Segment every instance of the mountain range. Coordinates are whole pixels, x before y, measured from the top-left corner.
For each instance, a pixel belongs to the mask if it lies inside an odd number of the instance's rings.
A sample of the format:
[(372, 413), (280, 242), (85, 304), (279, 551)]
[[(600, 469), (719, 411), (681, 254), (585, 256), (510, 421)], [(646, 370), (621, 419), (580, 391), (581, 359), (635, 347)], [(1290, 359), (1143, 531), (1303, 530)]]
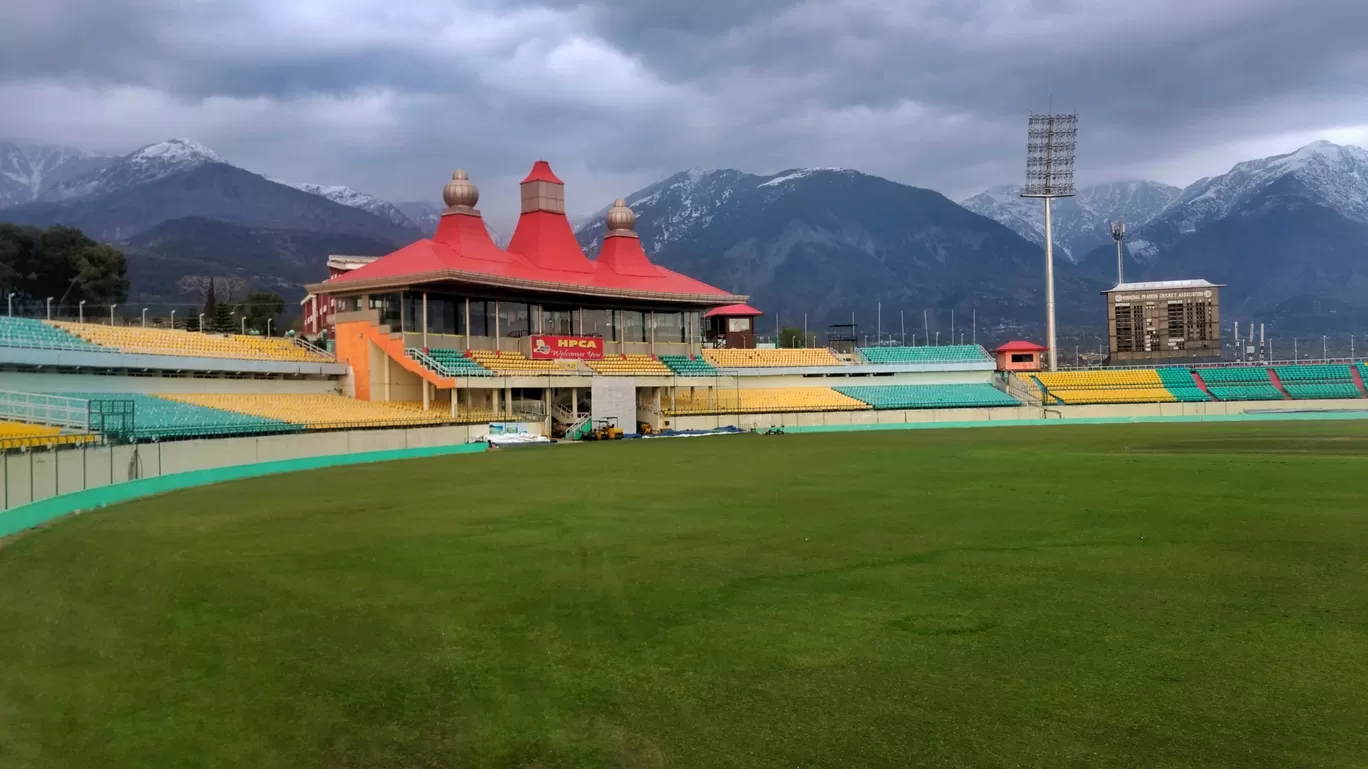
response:
[[(764, 176), (731, 169), (682, 171), (628, 196), (645, 249), (659, 263), (752, 298), (755, 304), (787, 324), (807, 316), (811, 327), (855, 319), (868, 329), (882, 304), (885, 330), (901, 312), (909, 319), (928, 308), (927, 330), (949, 332), (949, 312), (976, 313), (981, 322), (1033, 330), (1043, 313), (1041, 204), (1004, 185), (956, 203), (937, 193), (847, 169), (798, 168)], [(1183, 189), (1144, 180), (1086, 186), (1055, 206), (1056, 279), (1060, 324), (1101, 327), (1101, 290), (1115, 283), (1117, 266), (1106, 222), (1123, 217), (1129, 226), (1126, 277), (1135, 280), (1201, 277), (1226, 285), (1225, 316), (1333, 327), (1368, 322), (1368, 266), (1368, 151), (1321, 141), (1288, 154), (1240, 163), (1225, 174), (1199, 180)], [(37, 225), (66, 224), (125, 249), (138, 299), (173, 298), (178, 277), (189, 274), (235, 275), (295, 299), (302, 283), (320, 278), (329, 253), (381, 254), (434, 232), (440, 210), (426, 202), (389, 202), (342, 185), (280, 182), (232, 165), (209, 148), (183, 138), (148, 145), (121, 157), (91, 155), (72, 149), (0, 142), (0, 220)], [(605, 209), (581, 220), (576, 236), (592, 257), (601, 241)]]

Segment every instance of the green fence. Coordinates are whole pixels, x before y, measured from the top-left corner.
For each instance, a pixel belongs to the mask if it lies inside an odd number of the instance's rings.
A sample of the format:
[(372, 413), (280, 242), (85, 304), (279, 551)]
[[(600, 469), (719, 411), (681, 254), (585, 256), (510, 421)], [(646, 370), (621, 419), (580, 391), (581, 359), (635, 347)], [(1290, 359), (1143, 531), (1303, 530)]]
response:
[(176, 490), (247, 478), (299, 471), (377, 462), (479, 452), (486, 451), (487, 443), (480, 443), (328, 455), (189, 471), (107, 485), (47, 498), (0, 512), (0, 539), (77, 511), (93, 509)]

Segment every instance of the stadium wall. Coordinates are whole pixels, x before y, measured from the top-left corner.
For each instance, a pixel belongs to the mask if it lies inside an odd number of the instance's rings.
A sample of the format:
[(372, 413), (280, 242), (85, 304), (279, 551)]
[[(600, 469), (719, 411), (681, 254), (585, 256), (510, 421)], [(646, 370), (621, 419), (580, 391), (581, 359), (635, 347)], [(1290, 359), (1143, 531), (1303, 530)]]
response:
[[(340, 458), (386, 452), (454, 448), (485, 440), (489, 433), (488, 424), (421, 428), (345, 431), (183, 441), (95, 447), (48, 452), (8, 453), (0, 456), (0, 486), (4, 512), (0, 512), (0, 537), (6, 532), (5, 515), (17, 508), (55, 497), (168, 476), (235, 467), (265, 465), (326, 457)], [(529, 431), (538, 430), (538, 425), (530, 425)]]
[(100, 375), (12, 372), (0, 372), (0, 390), (48, 394), (69, 392), (131, 393), (321, 394), (337, 393), (340, 385), (333, 378), (295, 380), (275, 379), (243, 379), (160, 376), (108, 376)]
[(1053, 406), (1043, 409), (1037, 406), (952, 409), (876, 410), (791, 413), (729, 414), (698, 416), (678, 416), (669, 418), (670, 428), (675, 430), (712, 429), (729, 426), (747, 429), (823, 427), (916, 425), (937, 423), (998, 422), (1141, 419), (1175, 418), (1180, 419), (1229, 418), (1303, 412), (1359, 412), (1368, 416), (1368, 400), (1307, 400), (1303, 401), (1272, 401)]

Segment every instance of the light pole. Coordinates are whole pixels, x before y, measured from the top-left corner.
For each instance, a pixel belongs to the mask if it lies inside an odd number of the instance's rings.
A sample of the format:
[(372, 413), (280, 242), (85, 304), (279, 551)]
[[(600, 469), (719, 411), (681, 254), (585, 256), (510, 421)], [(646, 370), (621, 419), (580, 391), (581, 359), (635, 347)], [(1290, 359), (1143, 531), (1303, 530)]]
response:
[(141, 312), (141, 324), (144, 329), (146, 324), (148, 308), (143, 308)]
[(170, 326), (173, 331), (175, 328), (175, 312), (174, 308), (170, 313)]
[(1328, 337), (1324, 335), (1322, 336), (1323, 343), (1323, 362), (1328, 361)]
[(200, 313), (198, 317), (198, 324), (197, 331), (203, 334), (204, 330), (204, 313)]
[[(266, 336), (269, 337), (271, 336), (271, 327), (273, 320), (273, 318), (268, 317), (266, 321)], [(806, 344), (806, 330), (804, 336), (805, 346)]]
[(935, 334), (935, 346), (939, 346), (939, 336), (941, 332), (938, 330)]
[(78, 320), (80, 323), (84, 323), (83, 307), (87, 300), (80, 300), (78, 303)]
[(12, 301), (15, 294), (14, 292), (10, 292), (7, 299), (8, 307), (8, 315), (12, 317), (13, 315), (13, 308)]
[(1299, 344), (1298, 339), (1294, 336), (1294, 361), (1299, 361)]
[(241, 332), (244, 336), (246, 333), (246, 326), (247, 318), (245, 313), (241, 319)]
[(52, 320), (51, 304), (52, 306), (53, 297), (46, 297), (46, 312), (47, 320)]
[(110, 309), (110, 325), (114, 326), (116, 321), (115, 318), (115, 311), (118, 305), (116, 304), (111, 304)]

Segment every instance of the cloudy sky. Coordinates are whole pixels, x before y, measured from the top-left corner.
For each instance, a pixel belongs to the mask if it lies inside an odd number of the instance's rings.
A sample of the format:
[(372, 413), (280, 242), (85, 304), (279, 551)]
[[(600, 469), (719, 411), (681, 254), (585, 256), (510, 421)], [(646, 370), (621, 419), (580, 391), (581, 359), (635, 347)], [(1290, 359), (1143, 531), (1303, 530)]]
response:
[(1021, 177), (1025, 114), (1048, 107), (1081, 112), (1080, 183), (1147, 177), (1178, 184), (1225, 170), (1237, 160), (1288, 151), (1317, 138), (1368, 145), (1368, 3), (1358, 0), (398, 0), (0, 0), (0, 137), (122, 152), (172, 135), (195, 138), (237, 165), (280, 178), (346, 185), (393, 199), (436, 199), (450, 171), (463, 166), (482, 189), (482, 208), (497, 217), (512, 214), (516, 182), (537, 157), (546, 157), (567, 182), (571, 214), (584, 213), (684, 167), (734, 167), (760, 173), (807, 165), (851, 167), (961, 197)]

